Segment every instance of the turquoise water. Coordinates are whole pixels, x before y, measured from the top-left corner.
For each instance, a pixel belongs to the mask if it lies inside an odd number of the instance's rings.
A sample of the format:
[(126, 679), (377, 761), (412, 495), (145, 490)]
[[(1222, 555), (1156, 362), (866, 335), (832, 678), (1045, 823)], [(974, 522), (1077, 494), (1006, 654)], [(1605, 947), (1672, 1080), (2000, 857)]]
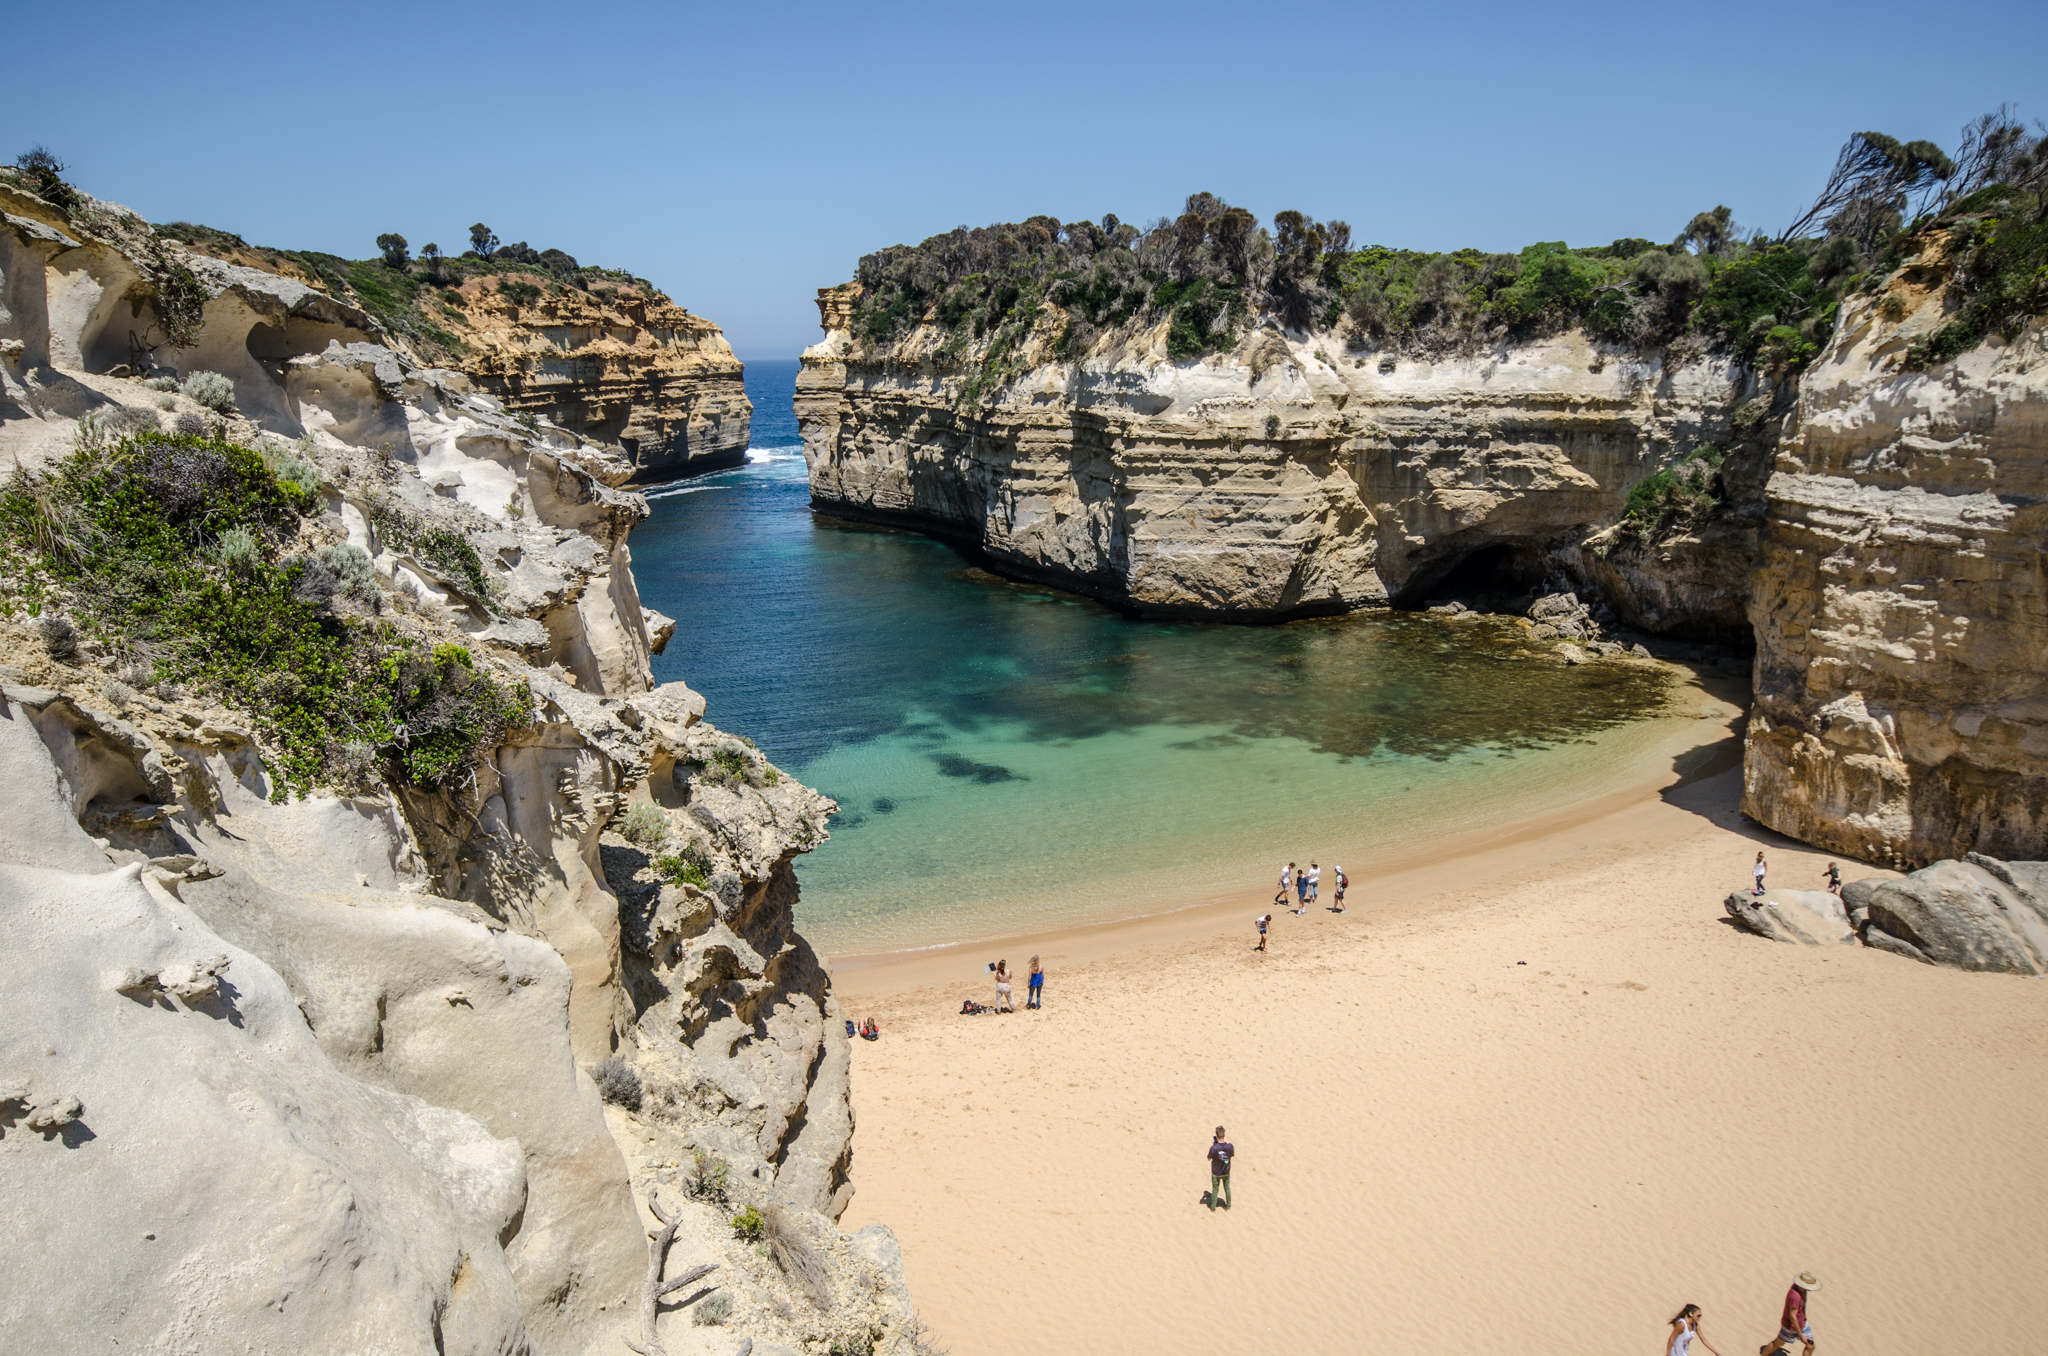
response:
[(715, 725), (751, 736), (774, 762), (840, 802), (830, 841), (800, 863), (802, 926), (824, 951), (841, 954), (940, 944), (1128, 915), (1249, 888), (1248, 905), (1288, 858), (1342, 863), (1355, 878), (1389, 854), (1594, 792), (1670, 729), (1645, 715), (1663, 707), (1667, 682), (1658, 672), (1619, 666), (1564, 667), (1524, 656), (1511, 625), (1382, 613), (1264, 627), (1136, 621), (1074, 595), (1000, 580), (935, 540), (813, 516), (790, 401), (796, 364), (749, 363), (747, 377), (756, 412), (750, 464), (653, 494), (654, 515), (632, 539), (641, 597), (679, 623), (656, 674), (705, 693)]

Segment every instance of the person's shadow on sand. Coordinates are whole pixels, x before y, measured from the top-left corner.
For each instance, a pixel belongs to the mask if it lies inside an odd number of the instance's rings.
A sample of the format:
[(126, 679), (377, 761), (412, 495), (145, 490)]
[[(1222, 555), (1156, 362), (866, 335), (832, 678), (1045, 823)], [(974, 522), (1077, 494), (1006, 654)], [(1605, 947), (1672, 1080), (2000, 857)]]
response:
[(1219, 1208), (1227, 1210), (1231, 1207), (1228, 1201), (1212, 1201), (1213, 1192), (1203, 1191), (1197, 1203), (1204, 1207), (1212, 1209)]

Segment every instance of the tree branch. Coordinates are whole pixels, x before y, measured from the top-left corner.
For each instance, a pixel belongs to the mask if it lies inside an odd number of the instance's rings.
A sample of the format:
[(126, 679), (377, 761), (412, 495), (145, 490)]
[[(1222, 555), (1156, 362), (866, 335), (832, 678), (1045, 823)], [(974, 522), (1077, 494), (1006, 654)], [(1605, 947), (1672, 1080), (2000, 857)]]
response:
[(640, 1299), (641, 1341), (624, 1338), (627, 1345), (640, 1356), (668, 1356), (658, 1337), (656, 1322), (662, 1296), (695, 1282), (719, 1267), (717, 1263), (701, 1264), (671, 1281), (663, 1281), (666, 1259), (680, 1220), (680, 1213), (663, 1207), (654, 1191), (650, 1191), (647, 1200), (650, 1211), (665, 1227), (650, 1240), (648, 1267)]

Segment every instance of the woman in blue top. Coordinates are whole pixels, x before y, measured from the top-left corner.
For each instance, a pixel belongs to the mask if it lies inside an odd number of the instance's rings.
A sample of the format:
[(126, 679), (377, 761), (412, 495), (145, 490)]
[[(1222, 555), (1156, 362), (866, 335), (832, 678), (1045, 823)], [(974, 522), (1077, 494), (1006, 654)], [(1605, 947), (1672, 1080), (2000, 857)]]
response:
[(1038, 957), (1034, 955), (1031, 959), (1028, 985), (1027, 1008), (1038, 1009), (1042, 1007), (1042, 994), (1044, 975)]

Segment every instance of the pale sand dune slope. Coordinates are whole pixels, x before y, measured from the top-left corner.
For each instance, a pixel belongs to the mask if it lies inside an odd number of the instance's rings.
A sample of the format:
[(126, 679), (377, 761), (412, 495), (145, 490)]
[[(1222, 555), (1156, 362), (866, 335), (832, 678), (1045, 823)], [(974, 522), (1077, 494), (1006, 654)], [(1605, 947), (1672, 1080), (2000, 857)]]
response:
[[(919, 1309), (957, 1356), (1105, 1351), (1662, 1353), (1669, 1314), (1695, 1300), (1723, 1356), (1746, 1356), (1771, 1334), (1787, 1280), (1809, 1267), (1825, 1280), (1812, 1312), (1823, 1353), (2021, 1352), (2048, 1326), (2048, 1182), (2039, 1139), (2048, 1108), (2048, 984), (1945, 971), (1857, 948), (1799, 949), (1741, 935), (1719, 918), (1758, 843), (1772, 847), (1774, 881), (1808, 886), (1826, 861), (1736, 819), (1733, 772), (1493, 855), (1490, 885), (1466, 872), (1456, 894), (1372, 898), (1348, 915), (1277, 916), (1271, 953), (1250, 953), (1249, 906), (1199, 932), (1133, 936), (1119, 957), (1088, 960), (1085, 939), (1043, 942), (1053, 980), (1045, 1012), (973, 1019), (954, 1015), (962, 996), (990, 997), (963, 956), (958, 985), (925, 990), (931, 966), (869, 967), (843, 976), (849, 1011), (877, 1014), (887, 1036), (855, 1047), (856, 1197), (844, 1227), (885, 1220), (899, 1232)], [(1239, 1149), (1234, 1212), (1202, 1210), (1209, 1132), (1220, 1120)]]

